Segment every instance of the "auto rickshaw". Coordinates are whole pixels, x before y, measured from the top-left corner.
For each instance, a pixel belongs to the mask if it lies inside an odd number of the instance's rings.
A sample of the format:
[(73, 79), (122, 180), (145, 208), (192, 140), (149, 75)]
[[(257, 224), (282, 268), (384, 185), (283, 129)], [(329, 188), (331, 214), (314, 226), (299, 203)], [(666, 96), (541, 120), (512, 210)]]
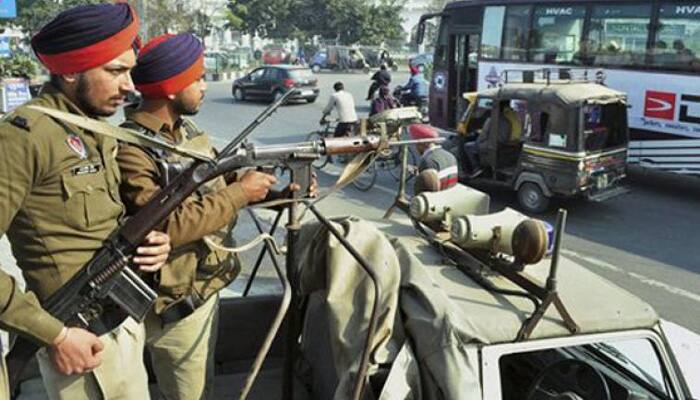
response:
[(546, 210), (552, 197), (568, 197), (581, 196), (592, 201), (602, 201), (627, 192), (621, 181), (625, 177), (628, 140), (627, 107), (625, 94), (595, 83), (558, 80), (550, 80), (547, 74), (547, 80), (504, 84), (500, 87), (464, 94), (467, 108), (458, 126), (458, 134), (450, 138), (445, 147), (455, 154), (460, 162), (460, 179), (471, 184), (486, 183), (497, 183), (511, 188), (517, 192), (519, 204), (525, 212), (540, 213)]
[(370, 72), (370, 67), (367, 63), (363, 53), (358, 49), (346, 46), (329, 46), (325, 49), (319, 50), (313, 58), (310, 66), (313, 72), (318, 73), (321, 69), (342, 70), (361, 70), (366, 73)]
[(377, 68), (384, 64), (393, 71), (395, 72), (398, 70), (398, 66), (389, 53), (386, 49), (375, 47), (366, 46), (362, 46), (360, 49), (364, 55), (367, 63), (371, 68)]

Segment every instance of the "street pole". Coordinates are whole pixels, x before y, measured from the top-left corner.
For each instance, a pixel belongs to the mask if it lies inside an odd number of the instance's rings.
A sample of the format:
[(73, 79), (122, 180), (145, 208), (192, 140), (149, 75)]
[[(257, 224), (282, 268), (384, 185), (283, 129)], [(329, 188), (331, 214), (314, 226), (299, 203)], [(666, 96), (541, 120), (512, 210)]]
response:
[(149, 23), (148, 14), (148, 7), (147, 0), (136, 0), (135, 6), (138, 14), (140, 18), (140, 24), (139, 35), (141, 39), (144, 43), (148, 41), (149, 37), (148, 36), (148, 21)]

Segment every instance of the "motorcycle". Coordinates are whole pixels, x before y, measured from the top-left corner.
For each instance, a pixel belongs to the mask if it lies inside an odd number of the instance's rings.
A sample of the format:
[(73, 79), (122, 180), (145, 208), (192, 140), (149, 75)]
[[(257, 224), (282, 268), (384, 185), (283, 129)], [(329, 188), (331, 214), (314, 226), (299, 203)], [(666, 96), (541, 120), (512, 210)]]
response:
[(394, 89), (393, 94), (392, 94), (398, 101), (402, 107), (408, 107), (413, 106), (417, 107), (421, 115), (422, 122), (428, 122), (429, 118), (429, 105), (428, 96), (416, 97), (410, 95), (410, 91), (406, 90), (400, 85)]

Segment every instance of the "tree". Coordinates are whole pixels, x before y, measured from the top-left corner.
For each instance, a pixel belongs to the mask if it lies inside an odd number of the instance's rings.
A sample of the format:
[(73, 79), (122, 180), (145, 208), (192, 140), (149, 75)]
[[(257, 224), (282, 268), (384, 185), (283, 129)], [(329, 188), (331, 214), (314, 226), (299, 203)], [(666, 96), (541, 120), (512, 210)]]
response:
[(275, 31), (282, 25), (278, 22), (285, 20), (291, 8), (290, 1), (284, 0), (230, 0), (228, 4), (228, 8), (230, 12), (228, 16), (228, 25), (236, 28), (253, 36), (257, 34), (262, 37), (275, 37)]
[(280, 19), (280, 25), (285, 27), (286, 31), (277, 31), (287, 37), (308, 38), (317, 34), (328, 40), (332, 40), (342, 44), (351, 44), (358, 43), (375, 45), (385, 42), (400, 40), (404, 35), (399, 17), (404, 5), (404, 0), (382, 0), (378, 2), (367, 0), (296, 0), (285, 19)]
[(93, 4), (103, 3), (99, 0), (65, 0), (61, 1), (53, 0), (17, 0), (17, 5), (18, 15), (14, 22), (15, 25), (20, 26), (28, 41), (32, 36), (39, 32), (40, 29), (60, 12), (78, 5)]

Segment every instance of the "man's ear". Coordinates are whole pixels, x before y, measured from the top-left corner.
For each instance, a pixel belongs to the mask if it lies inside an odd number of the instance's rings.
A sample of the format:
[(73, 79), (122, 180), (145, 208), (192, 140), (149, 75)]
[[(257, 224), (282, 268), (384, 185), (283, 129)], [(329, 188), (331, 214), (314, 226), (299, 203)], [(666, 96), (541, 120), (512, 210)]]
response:
[(60, 79), (64, 81), (66, 83), (71, 84), (76, 83), (79, 77), (79, 73), (72, 73), (70, 74), (65, 74), (60, 76)]

